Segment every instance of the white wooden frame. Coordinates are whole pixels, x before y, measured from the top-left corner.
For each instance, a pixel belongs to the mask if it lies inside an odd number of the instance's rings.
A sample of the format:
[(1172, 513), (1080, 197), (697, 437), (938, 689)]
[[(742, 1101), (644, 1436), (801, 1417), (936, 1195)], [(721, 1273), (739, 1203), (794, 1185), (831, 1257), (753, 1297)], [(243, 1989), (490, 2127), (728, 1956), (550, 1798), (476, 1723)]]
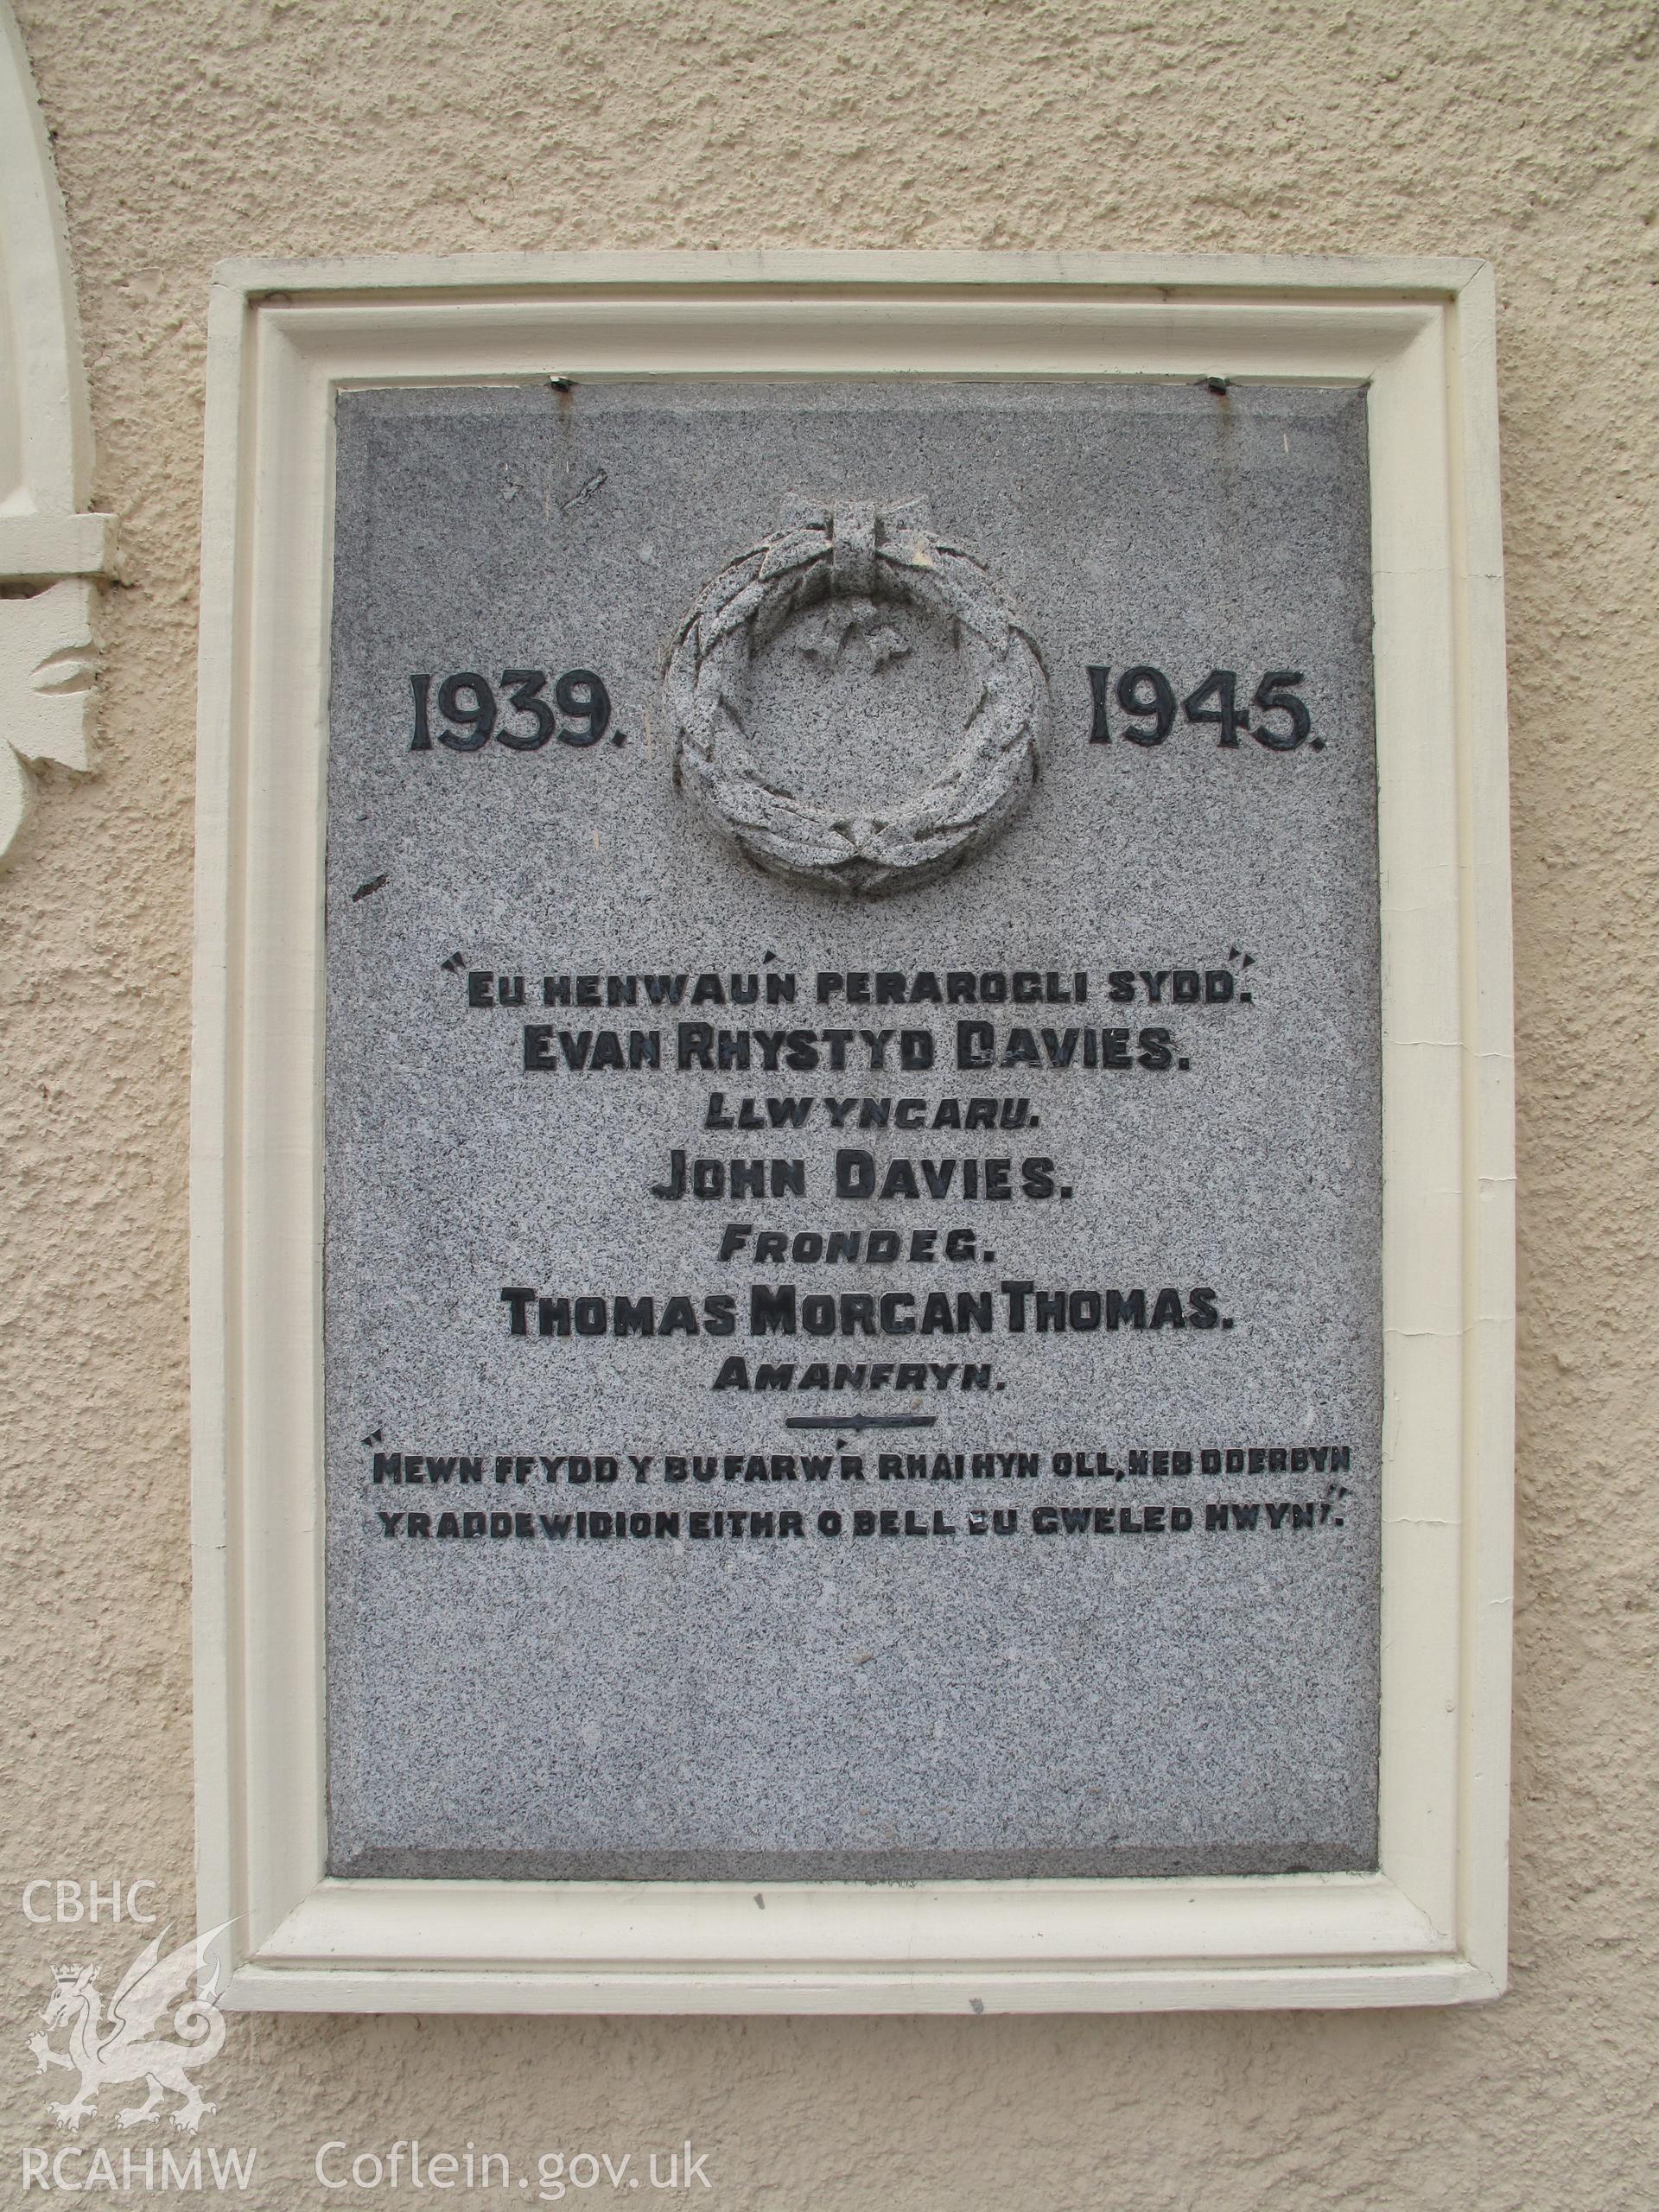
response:
[[(1477, 262), (767, 252), (230, 264), (213, 295), (203, 559), (193, 1209), (198, 1911), (219, 1939), (226, 2002), (245, 2007), (547, 2012), (1031, 2012), (1446, 2003), (1497, 1995), (1505, 1976), (1513, 1335), (1510, 907), (1492, 275)], [(320, 1305), (321, 882), (334, 392), (345, 385), (539, 378), (552, 373), (1088, 375), (1363, 384), (1370, 387), (1383, 969), (1385, 1367), (1380, 1862), (1376, 1875), (854, 1885), (734, 1884), (346, 1881), (324, 1877)]]

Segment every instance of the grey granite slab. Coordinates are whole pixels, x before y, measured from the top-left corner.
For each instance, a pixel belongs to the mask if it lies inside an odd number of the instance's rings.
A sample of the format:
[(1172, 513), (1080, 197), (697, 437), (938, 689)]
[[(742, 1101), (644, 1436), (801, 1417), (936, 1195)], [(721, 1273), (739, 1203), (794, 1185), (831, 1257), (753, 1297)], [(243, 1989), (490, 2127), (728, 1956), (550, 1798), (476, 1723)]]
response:
[[(336, 1874), (887, 1879), (1367, 1868), (1376, 1863), (1381, 1371), (1378, 929), (1364, 397), (1315, 388), (917, 382), (626, 384), (353, 391), (339, 402), (327, 848), (325, 1313), (329, 1863)], [(1052, 728), (1036, 791), (995, 843), (945, 879), (871, 903), (759, 874), (674, 787), (663, 658), (699, 592), (804, 495), (829, 505), (925, 499), (933, 531), (983, 562), (1047, 669)], [(789, 628), (757, 657), (744, 716), (783, 784), (853, 813), (888, 804), (938, 771), (975, 706), (951, 639), (898, 609), (892, 655), (791, 656)], [(597, 744), (412, 750), (415, 676), (429, 676), (428, 734), (467, 734), (438, 707), (443, 677), (518, 669), (601, 676), (613, 715)], [(1215, 668), (1236, 670), (1242, 705), (1267, 671), (1298, 671), (1319, 744), (1281, 752), (1180, 717), (1162, 745), (1130, 743), (1110, 687), (1135, 664), (1166, 671), (1179, 701)], [(1087, 1002), (819, 1006), (819, 975), (1073, 976)], [(847, 1070), (677, 1069), (681, 1023), (737, 1032), (851, 1030)], [(836, 1197), (836, 1152), (916, 1163), (1009, 1159), (1013, 1198), (916, 1197)], [(759, 979), (760, 1005), (543, 1006), (543, 979), (686, 975)], [(843, 1336), (841, 1297), (934, 1292), (991, 1299), (989, 1332)], [(801, 1162), (804, 1193), (720, 1201), (664, 1198), (674, 1156)], [(719, 1255), (731, 1225), (810, 1236), (898, 1230), (902, 1256), (881, 1264)], [(976, 1069), (955, 1066), (959, 1020), (1094, 1051), (1132, 1064)], [(802, 1128), (709, 1129), (714, 1093), (726, 1103), (811, 1100)], [(1210, 1001), (1113, 1002), (1111, 975), (1228, 978)], [(833, 1130), (826, 1099), (906, 1100), (920, 1129)], [(657, 1035), (660, 1067), (569, 1069), (604, 1032)], [(871, 1071), (863, 1030), (925, 1032), (933, 1067)], [(937, 1129), (941, 1101), (1009, 1100), (1023, 1129)], [(797, 1292), (796, 1337), (748, 1334), (754, 1287)], [(619, 1296), (697, 1322), (697, 1334), (616, 1333)], [(693, 1533), (693, 1515), (772, 1513), (772, 1534)], [(1037, 1329), (1036, 1289), (1079, 1294), (1065, 1331)], [(1091, 666), (1106, 666), (1109, 741), (1092, 744)], [(706, 1301), (725, 1296), (734, 1332), (708, 1334)], [(794, 977), (794, 1005), (766, 1006), (766, 977)], [(972, 1232), (972, 1259), (943, 1257), (946, 1231)]]

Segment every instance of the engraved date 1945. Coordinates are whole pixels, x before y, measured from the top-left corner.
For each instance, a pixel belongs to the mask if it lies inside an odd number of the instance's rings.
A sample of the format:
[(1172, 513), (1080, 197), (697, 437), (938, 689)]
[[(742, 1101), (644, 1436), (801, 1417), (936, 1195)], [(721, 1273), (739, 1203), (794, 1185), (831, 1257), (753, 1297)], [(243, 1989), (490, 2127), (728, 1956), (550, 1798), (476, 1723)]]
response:
[[(1324, 738), (1313, 735), (1311, 713), (1299, 690), (1306, 679), (1300, 670), (1269, 670), (1262, 676), (1248, 708), (1239, 704), (1237, 671), (1213, 667), (1179, 705), (1187, 724), (1215, 726), (1221, 747), (1237, 747), (1243, 731), (1270, 752), (1293, 752), (1306, 742), (1313, 752), (1323, 750)], [(1091, 689), (1090, 743), (1107, 744), (1114, 735), (1109, 712), (1112, 697), (1128, 721), (1115, 734), (1142, 747), (1160, 745), (1170, 735), (1177, 718), (1177, 693), (1166, 673), (1154, 665), (1141, 664), (1124, 668), (1109, 693), (1110, 667), (1090, 664), (1086, 670)]]

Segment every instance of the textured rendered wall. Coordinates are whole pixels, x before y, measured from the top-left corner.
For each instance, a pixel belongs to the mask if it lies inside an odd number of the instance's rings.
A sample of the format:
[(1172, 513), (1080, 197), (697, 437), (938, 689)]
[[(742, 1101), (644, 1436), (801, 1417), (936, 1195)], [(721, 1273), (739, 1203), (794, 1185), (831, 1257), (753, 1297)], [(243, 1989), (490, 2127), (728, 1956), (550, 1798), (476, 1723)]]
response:
[[(591, 245), (941, 245), (1483, 253), (1498, 268), (1509, 586), (1521, 1109), (1522, 1356), (1513, 1993), (1498, 2005), (1451, 2014), (684, 2023), (238, 2018), (213, 2075), (213, 2140), (261, 2146), (259, 2207), (375, 2201), (315, 2186), (315, 2142), (629, 2150), (693, 2138), (723, 2206), (792, 2208), (1464, 2208), (1644, 2206), (1654, 2202), (1655, 1659), (1656, 916), (1655, 363), (1659, 47), (1647, 0), (20, 0), (69, 212), (99, 440), (98, 503), (120, 514), (127, 581), (110, 606), (101, 773), (48, 791), (0, 899), (4, 998), (0, 1561), (5, 1692), (0, 1909), (0, 2190), (22, 2196), (17, 2145), (52, 2139), (23, 2041), (59, 1959), (125, 1963), (130, 1931), (31, 1927), (17, 1909), (26, 1876), (148, 1876), (181, 1925), (192, 1916), (187, 1456), (186, 1168), (195, 601), (204, 314), (211, 264), (224, 255)], [(444, 1683), (410, 1682), (442, 1714)]]

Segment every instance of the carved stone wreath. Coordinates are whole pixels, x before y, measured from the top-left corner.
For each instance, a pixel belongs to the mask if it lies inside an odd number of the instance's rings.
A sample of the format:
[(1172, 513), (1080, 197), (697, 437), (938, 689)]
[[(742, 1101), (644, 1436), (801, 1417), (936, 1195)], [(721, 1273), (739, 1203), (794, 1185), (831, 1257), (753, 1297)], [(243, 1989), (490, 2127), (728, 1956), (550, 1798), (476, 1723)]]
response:
[[(663, 690), (674, 734), (675, 779), (762, 871), (794, 881), (877, 897), (936, 879), (994, 840), (1022, 805), (1037, 776), (1048, 703), (1046, 678), (1037, 649), (981, 562), (931, 533), (925, 503), (823, 505), (795, 500), (771, 536), (719, 571), (691, 610), (670, 651)], [(810, 803), (771, 772), (741, 713), (751, 659), (795, 616), (831, 601), (906, 605), (942, 625), (976, 665), (977, 700), (943, 770), (924, 788), (880, 810), (855, 813)]]

